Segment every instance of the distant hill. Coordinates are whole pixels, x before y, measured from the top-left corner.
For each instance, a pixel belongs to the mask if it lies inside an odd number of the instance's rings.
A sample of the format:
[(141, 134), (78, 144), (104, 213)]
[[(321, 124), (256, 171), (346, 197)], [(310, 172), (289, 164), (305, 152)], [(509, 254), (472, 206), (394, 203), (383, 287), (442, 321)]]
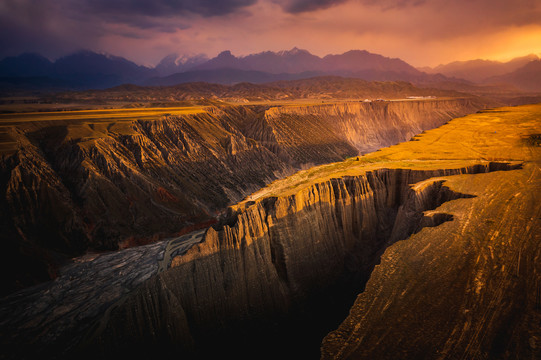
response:
[(194, 70), (202, 70), (221, 69), (225, 68), (265, 72), (274, 74), (311, 72), (328, 73), (356, 73), (367, 71), (388, 72), (410, 74), (420, 76), (422, 73), (402, 60), (390, 58), (360, 50), (352, 50), (339, 55), (328, 55), (321, 58), (302, 49), (294, 48), (288, 51), (273, 52), (268, 51), (237, 58), (229, 51), (225, 51), (204, 63), (194, 67)]
[(190, 56), (175, 54), (170, 54), (165, 57), (157, 64), (155, 68), (157, 75), (162, 76), (166, 76), (177, 73), (191, 70), (195, 67), (208, 61), (209, 60), (207, 56), (203, 54), (201, 54)]
[(126, 102), (143, 104), (150, 103), (214, 100), (233, 101), (237, 102), (254, 101), (311, 99), (327, 100), (334, 99), (358, 99), (362, 101), (366, 99), (391, 98), (403, 98), (413, 96), (461, 97), (465, 95), (460, 92), (417, 87), (407, 82), (372, 82), (359, 79), (326, 76), (305, 79), (285, 81), (279, 81), (263, 84), (256, 84), (245, 82), (232, 85), (226, 85), (197, 82), (179, 84), (174, 86), (146, 86), (124, 85), (104, 90), (94, 90), (56, 94), (51, 100), (55, 102), (83, 102), (87, 101), (101, 103)]
[(135, 63), (118, 56), (99, 54), (89, 51), (80, 51), (70, 55), (62, 57), (54, 62), (54, 73), (58, 75), (66, 75), (87, 74), (94, 75), (109, 74), (125, 78), (144, 78), (153, 74), (153, 70), (144, 66), (137, 65)]
[(423, 77), (424, 74), (400, 59), (394, 59), (360, 50), (354, 50), (338, 55), (328, 55), (322, 58), (314, 55), (305, 50), (294, 48), (288, 51), (272, 52), (268, 51), (243, 57), (236, 57), (229, 51), (224, 51), (214, 58), (194, 68), (196, 70), (224, 69), (225, 68), (264, 72), (275, 74), (284, 74), (315, 73), (328, 75), (353, 76), (370, 80), (390, 80), (404, 80), (409, 77)]
[(0, 61), (0, 87), (5, 90), (10, 86), (23, 89), (41, 90), (52, 89), (62, 89), (66, 90), (73, 89), (106, 88), (126, 83), (140, 82), (156, 74), (154, 69), (138, 65), (124, 58), (110, 55), (100, 54), (89, 51), (80, 51), (52, 62), (38, 54), (24, 54), (14, 57), (9, 57)]
[(293, 50), (276, 52), (267, 51), (242, 57), (233, 56), (230, 51), (224, 51), (217, 56), (196, 67), (195, 70), (207, 70), (228, 68), (233, 69), (255, 71), (259, 71), (276, 74), (285, 73), (296, 73), (322, 71), (321, 63), (322, 59), (304, 50), (293, 48)]
[(138, 65), (124, 58), (110, 55), (100, 54), (88, 51), (82, 51), (60, 58), (53, 63), (50, 71), (47, 76), (56, 81), (60, 81), (65, 84), (68, 89), (106, 88), (125, 83), (130, 83), (142, 81), (155, 73), (153, 69)]
[(170, 86), (184, 83), (197, 82), (204, 82), (228, 85), (245, 82), (257, 84), (281, 80), (286, 80), (306, 78), (318, 75), (318, 73), (312, 72), (294, 73), (290, 74), (286, 73), (276, 74), (266, 72), (250, 70), (244, 70), (232, 68), (217, 68), (219, 69), (195, 70), (178, 73), (163, 77), (152, 78), (142, 83), (145, 85)]
[(224, 84), (228, 85), (242, 82), (263, 83), (284, 80), (292, 80), (320, 76), (335, 76), (352, 77), (366, 80), (393, 81), (409, 81), (417, 83), (433, 83), (441, 80), (442, 75), (428, 75), (416, 69), (400, 59), (394, 59), (362, 50), (352, 50), (342, 54), (319, 57), (303, 49), (294, 48), (290, 50), (275, 52), (267, 51), (240, 57), (235, 56), (228, 50), (209, 60), (205, 55), (183, 56), (172, 54), (165, 57), (153, 68), (138, 65), (121, 57), (85, 51), (80, 51), (60, 58), (53, 62), (37, 54), (23, 54), (19, 56), (6, 58), (0, 62), (0, 91), (21, 90), (44, 91), (102, 89), (127, 84), (168, 86), (190, 82), (204, 82)]
[(268, 51), (237, 58), (229, 51), (224, 51), (217, 56), (201, 64), (191, 67), (191, 70), (159, 78), (154, 78), (144, 83), (148, 85), (162, 85), (166, 86), (188, 82), (203, 81), (224, 84), (232, 84), (242, 82), (263, 83), (271, 81), (288, 80), (319, 76), (333, 76), (352, 77), (372, 81), (409, 81), (417, 83), (435, 83), (443, 80), (453, 81), (442, 75), (430, 75), (420, 71), (400, 59), (394, 59), (362, 50), (352, 50), (339, 55), (328, 55), (322, 58), (312, 54), (305, 50), (294, 48), (287, 51), (272, 52)]
[[(274, 52), (268, 51), (237, 57), (229, 51), (224, 51), (214, 58), (208, 59), (205, 55), (183, 56), (172, 54), (165, 57), (153, 68), (138, 65), (122, 57), (86, 51), (82, 51), (62, 57), (53, 62), (37, 54), (23, 54), (19, 56), (6, 58), (0, 61), (0, 95), (5, 96), (27, 91), (38, 92), (50, 92), (109, 88), (124, 84), (167, 86), (193, 82), (204, 82), (230, 85), (245, 82), (257, 84), (287, 80), (303, 79), (318, 76), (335, 76), (355, 78), (370, 81), (405, 81), (425, 87), (452, 89), (463, 91), (469, 88), (475, 88), (473, 81), (488, 78), (504, 82), (505, 78), (497, 79), (492, 78), (515, 71), (537, 57), (533, 55), (515, 59), (506, 63), (482, 60), (450, 63), (433, 69), (425, 68), (429, 73), (417, 69), (400, 59), (387, 57), (362, 50), (353, 50), (340, 54), (327, 55), (323, 57), (316, 56), (306, 50), (294, 48), (290, 50)], [(527, 89), (536, 88), (528, 85)]]
[(491, 77), (486, 81), (492, 83), (502, 83), (511, 84), (525, 91), (541, 91), (541, 60), (535, 60), (529, 62), (525, 65), (510, 73), (504, 75)]
[(439, 73), (451, 77), (460, 78), (474, 82), (481, 83), (492, 77), (506, 74), (512, 72), (534, 60), (539, 60), (538, 56), (534, 54), (531, 54), (526, 56), (513, 59), (507, 62), (503, 62), (479, 59), (466, 61), (458, 61), (443, 65), (440, 65), (434, 68), (422, 68), (422, 70), (428, 73)]
[(0, 61), (0, 77), (7, 77), (11, 78), (18, 77), (42, 77), (51, 75), (53, 68), (53, 63), (48, 59), (38, 54), (32, 53), (24, 53), (18, 56), (7, 57), (1, 60)]
[(380, 72), (391, 72), (403, 74), (409, 74), (418, 76), (422, 73), (402, 60), (397, 58), (390, 58), (375, 54), (362, 50), (352, 50), (340, 55), (327, 55), (322, 60), (322, 71), (338, 71), (351, 72), (353, 73), (366, 71), (368, 70)]
[(274, 52), (268, 51), (246, 56), (242, 60), (246, 67), (253, 70), (265, 71), (276, 74), (281, 73), (292, 73), (315, 72), (321, 72), (325, 70), (320, 67), (321, 59), (317, 56), (313, 55), (306, 50), (298, 49), (296, 47), (288, 51), (284, 51)]

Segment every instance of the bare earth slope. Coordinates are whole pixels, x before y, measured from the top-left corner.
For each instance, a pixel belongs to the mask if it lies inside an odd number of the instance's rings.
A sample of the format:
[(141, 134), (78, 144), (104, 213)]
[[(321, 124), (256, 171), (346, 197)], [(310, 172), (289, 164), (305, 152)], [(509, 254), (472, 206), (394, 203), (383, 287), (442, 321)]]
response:
[[(514, 108), (503, 108), (459, 118), (405, 143), (361, 157), (309, 169), (272, 184), (231, 209), (224, 221), (206, 231), (201, 242), (173, 260), (171, 269), (153, 277), (118, 303), (82, 343), (83, 350), (116, 356), (130, 351), (208, 356), (230, 354), (249, 358), (317, 358), (320, 339), (345, 319), (338, 328), (323, 339), (322, 358), (396, 359), (441, 358), (538, 358), (540, 353), (540, 223), (540, 159), (539, 136), (541, 104)], [(357, 300), (347, 313), (357, 293)]]
[(2, 291), (8, 292), (16, 287), (54, 276), (55, 266), (62, 258), (80, 255), (89, 249), (108, 250), (156, 240), (160, 236), (208, 225), (226, 206), (276, 179), (308, 166), (340, 160), (364, 152), (403, 141), (424, 130), (439, 126), (454, 117), (473, 112), (484, 106), (479, 100), (468, 98), (434, 100), (361, 102), (339, 102), (313, 105), (261, 106), (218, 106), (166, 109), (104, 110), (2, 115), (2, 156), (0, 160), (0, 211), (2, 222), (2, 238), (5, 245), (4, 257), (16, 259), (16, 269), (3, 279)]
[(325, 359), (435, 359), (532, 359), (541, 357), (541, 187), (539, 134), (535, 142), (526, 136), (541, 131), (541, 105), (502, 109), (459, 119), (420, 137), (418, 142), (412, 142), (380, 151), (379, 156), (392, 161), (411, 158), (438, 159), (442, 157), (463, 159), (480, 158), (504, 160), (524, 160), (522, 170), (471, 176), (460, 176), (447, 179), (446, 183), (452, 190), (475, 195), (474, 199), (458, 200), (444, 204), (437, 210), (452, 214), (455, 220), (433, 228), (428, 228), (388, 248), (372, 275), (364, 292), (359, 295), (346, 320), (323, 341), (322, 352)]

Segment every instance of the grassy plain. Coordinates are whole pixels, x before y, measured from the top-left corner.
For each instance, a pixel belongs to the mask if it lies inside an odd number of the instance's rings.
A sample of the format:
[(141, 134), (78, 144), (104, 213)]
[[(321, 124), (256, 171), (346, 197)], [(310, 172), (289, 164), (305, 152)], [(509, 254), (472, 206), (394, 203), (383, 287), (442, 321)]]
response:
[(2, 126), (11, 125), (17, 125), (26, 122), (55, 121), (59, 120), (78, 121), (131, 121), (135, 119), (151, 119), (168, 114), (177, 115), (199, 113), (204, 111), (203, 107), (194, 107), (174, 107), (146, 108), (124, 109), (125, 108), (113, 109), (83, 110), (67, 111), (41, 112), (32, 112), (8, 114), (0, 114), (0, 123)]

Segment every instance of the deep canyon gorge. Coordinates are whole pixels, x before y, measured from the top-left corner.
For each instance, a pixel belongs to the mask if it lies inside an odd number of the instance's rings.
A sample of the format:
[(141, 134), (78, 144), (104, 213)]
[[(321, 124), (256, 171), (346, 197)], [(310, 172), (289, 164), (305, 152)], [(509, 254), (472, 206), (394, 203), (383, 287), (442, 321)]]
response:
[[(540, 320), (539, 271), (539, 146), (526, 141), (539, 129), (539, 105), (484, 111), (460, 119), (487, 106), (477, 98), (352, 102), (271, 107), (255, 106), (209, 107), (198, 113), (118, 124), (29, 124), (13, 129), (19, 148), (2, 159), (3, 220), (17, 243), (10, 246), (20, 251), (20, 264), (28, 278), (11, 280), (32, 282), (49, 276), (36, 266), (31, 274), (23, 266), (33, 261), (54, 269), (56, 258), (80, 255), (89, 250), (111, 250), (147, 242), (155, 243), (104, 254), (94, 254), (59, 269), (57, 279), (4, 297), (0, 306), (4, 319), (0, 328), (12, 356), (111, 357), (129, 354), (152, 356), (165, 355), (201, 358), (229, 355), (264, 358), (410, 358), (503, 357), (519, 349), (524, 357), (535, 357), (541, 347), (539, 329), (534, 326)], [(427, 325), (432, 336), (421, 336)], [(203, 230), (182, 235), (200, 226)]]
[(470, 113), (487, 105), (477, 98), (459, 98), (416, 101), (353, 102), (290, 106), (235, 106), (207, 107), (197, 113), (178, 116), (166, 116), (156, 120), (135, 120), (127, 122), (112, 122), (65, 120), (26, 122), (13, 127), (10, 134), (18, 146), (12, 152), (3, 156), (0, 163), (3, 237), (8, 248), (4, 255), (16, 260), (17, 271), (10, 271), (15, 277), (3, 277), (2, 292), (8, 292), (22, 285), (35, 283), (54, 277), (63, 259), (83, 254), (87, 250), (111, 250), (150, 242), (188, 230), (207, 226), (228, 206), (240, 200), (246, 195), (279, 178), (310, 166), (341, 160), (410, 139), (415, 134), (441, 125), (455, 117)]
[(238, 359), (251, 360), (541, 360), (541, 42), (541, 1), (271, 0), (0, 0), (0, 360)]

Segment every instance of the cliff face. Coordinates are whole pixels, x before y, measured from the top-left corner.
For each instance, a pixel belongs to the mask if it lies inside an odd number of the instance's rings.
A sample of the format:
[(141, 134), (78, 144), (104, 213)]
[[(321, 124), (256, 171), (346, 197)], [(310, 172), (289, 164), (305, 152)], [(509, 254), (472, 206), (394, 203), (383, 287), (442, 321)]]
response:
[[(329, 145), (341, 144), (355, 147), (357, 153), (365, 153), (408, 140), (417, 133), (443, 125), (447, 120), (477, 111), (480, 105), (478, 101), (471, 99), (428, 100), (424, 101), (389, 101), (351, 102), (333, 106), (325, 105), (278, 107), (267, 110), (262, 125), (257, 125), (257, 130), (267, 129), (266, 136), (262, 136), (253, 131), (249, 133), (253, 138), (273, 142), (290, 148), (291, 156), (299, 162), (309, 162), (320, 163), (316, 158), (323, 153), (333, 152)], [(316, 145), (319, 153), (313, 154), (306, 150)], [(336, 161), (341, 160), (338, 155)]]
[[(7, 358), (83, 358), (167, 355), (189, 357), (311, 358), (320, 356), (331, 359), (462, 358), (501, 359), (541, 357), (540, 329), (541, 217), (539, 124), (541, 105), (485, 111), (455, 120), (403, 143), (364, 156), (305, 170), (273, 183), (228, 210), (220, 223), (204, 232), (196, 232), (169, 241), (91, 258), (64, 270), (57, 280), (1, 298), (0, 337)], [(21, 169), (39, 169), (30, 155)], [(41, 168), (55, 184), (55, 169)], [(60, 184), (48, 194), (63, 194)], [(36, 156), (44, 154), (36, 145)], [(2, 187), (10, 179), (2, 176)]]
[[(291, 196), (267, 198), (247, 205), (230, 214), (221, 224), (207, 230), (203, 241), (173, 260), (171, 269), (153, 278), (120, 302), (100, 324), (105, 324), (88, 336), (86, 344), (107, 354), (130, 350), (169, 351), (202, 355), (231, 351), (248, 356), (261, 355), (262, 351), (270, 357), (286, 353), (306, 356), (311, 347), (317, 357), (318, 344), (322, 337), (345, 316), (353, 298), (362, 288), (385, 247), (414, 233), (426, 226), (435, 226), (452, 219), (452, 215), (435, 213), (424, 215), (425, 211), (434, 209), (447, 201), (467, 196), (446, 188), (444, 181), (432, 178), (460, 174), (470, 174), (514, 168), (506, 164), (485, 164), (442, 170), (379, 169), (359, 176), (339, 178), (310, 186)], [(274, 343), (269, 349), (269, 337)]]
[(454, 220), (434, 228), (426, 229), (386, 249), (363, 291), (359, 293), (344, 319), (333, 331), (326, 335), (321, 344), (321, 359), (491, 359), (536, 359), (540, 357), (541, 330), (539, 323), (541, 316), (540, 278), (541, 270), (541, 230), (539, 218), (541, 211), (539, 190), (539, 163), (528, 163), (520, 170), (508, 172), (496, 172), (479, 176), (459, 176), (450, 178), (446, 185), (456, 191), (466, 191), (476, 197), (467, 200), (445, 203), (437, 210), (454, 215)]
[[(262, 107), (209, 107), (203, 113), (121, 123), (82, 122), (78, 120), (14, 125), (10, 134), (18, 143), (17, 152), (2, 157), (0, 164), (1, 213), (4, 231), (2, 235), (9, 249), (6, 256), (17, 258), (17, 271), (12, 271), (23, 285), (55, 274), (54, 266), (62, 257), (82, 254), (87, 248), (112, 249), (151, 241), (163, 234), (171, 234), (188, 226), (194, 228), (206, 224), (229, 204), (239, 200), (249, 193), (274, 180), (306, 166), (341, 160), (346, 157), (408, 139), (414, 134), (441, 125), (451, 118), (478, 110), (482, 104), (470, 99), (330, 104), (266, 108)], [(16, 287), (9, 277), (3, 289), (7, 291)]]
[(494, 109), (454, 120), (409, 142), (385, 149), (374, 155), (391, 162), (421, 156), (427, 160), (480, 158), (523, 161), (523, 168), (512, 171), (449, 178), (445, 185), (457, 192), (472, 194), (474, 198), (444, 203), (437, 211), (453, 214), (454, 220), (426, 229), (386, 249), (363, 291), (359, 293), (347, 316), (337, 328), (326, 336), (321, 345), (321, 359), (541, 359), (541, 191), (541, 147), (539, 141), (541, 104), (526, 106)]

